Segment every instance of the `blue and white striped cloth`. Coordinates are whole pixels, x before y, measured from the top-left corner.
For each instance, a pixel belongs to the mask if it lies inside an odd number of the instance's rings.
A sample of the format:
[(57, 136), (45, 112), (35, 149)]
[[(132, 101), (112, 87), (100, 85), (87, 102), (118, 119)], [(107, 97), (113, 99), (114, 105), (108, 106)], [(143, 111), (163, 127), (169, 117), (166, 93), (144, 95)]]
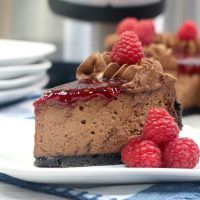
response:
[[(18, 186), (24, 188), (45, 193), (59, 196), (71, 199), (90, 200), (152, 200), (156, 199), (167, 200), (195, 200), (200, 199), (200, 182), (188, 183), (174, 183), (152, 184), (140, 184), (128, 185), (106, 186), (91, 186), (79, 188), (75, 188), (71, 186), (67, 185), (62, 185), (42, 184), (29, 182), (20, 180), (0, 173), (0, 181)], [(0, 115), (7, 117), (17, 118), (30, 119), (34, 117), (32, 104), (33, 100), (37, 96), (33, 96), (28, 98), (25, 100), (9, 106), (0, 108)]]

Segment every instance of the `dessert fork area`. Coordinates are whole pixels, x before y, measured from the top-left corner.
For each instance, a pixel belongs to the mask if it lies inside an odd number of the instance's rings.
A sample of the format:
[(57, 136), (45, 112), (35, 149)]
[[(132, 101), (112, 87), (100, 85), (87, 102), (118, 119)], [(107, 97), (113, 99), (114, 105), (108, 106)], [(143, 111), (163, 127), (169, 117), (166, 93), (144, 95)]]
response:
[[(99, 167), (66, 168), (58, 169), (37, 168), (33, 166), (32, 145), (33, 145), (34, 127), (32, 104), (37, 95), (34, 95), (26, 100), (18, 103), (13, 106), (2, 107), (0, 110), (0, 128), (1, 126), (0, 140), (0, 199), (12, 200), (19, 199), (33, 200), (36, 199), (52, 199), (60, 200), (64, 198), (67, 199), (101, 200), (108, 199), (142, 199), (200, 199), (199, 191), (200, 183), (200, 168), (199, 164), (195, 169), (167, 169), (161, 168), (157, 169), (141, 168), (126, 168), (122, 165), (115, 166)], [(200, 125), (197, 123), (200, 119), (199, 115), (191, 115), (183, 118), (184, 127), (180, 137), (188, 136), (200, 144)], [(9, 138), (9, 145), (4, 145), (7, 144)]]

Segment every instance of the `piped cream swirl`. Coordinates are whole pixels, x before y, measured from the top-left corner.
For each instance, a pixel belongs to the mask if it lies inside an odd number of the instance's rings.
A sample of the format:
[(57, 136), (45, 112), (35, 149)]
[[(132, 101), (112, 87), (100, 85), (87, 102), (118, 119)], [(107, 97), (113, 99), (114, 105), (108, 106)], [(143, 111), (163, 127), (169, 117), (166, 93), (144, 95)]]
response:
[[(81, 63), (77, 69), (76, 76), (78, 80), (87, 79), (103, 79), (101, 78), (109, 79), (113, 79), (120, 78), (128, 81), (122, 86), (126, 88), (133, 89), (136, 91), (142, 91), (148, 89), (155, 89), (161, 87), (161, 80), (163, 76), (163, 69), (159, 61), (158, 61), (153, 58), (142, 58), (139, 63), (129, 65), (129, 64), (120, 65), (117, 63), (111, 61), (109, 52), (102, 53), (97, 52), (92, 54), (82, 63)], [(172, 76), (171, 78), (174, 82), (175, 80)]]

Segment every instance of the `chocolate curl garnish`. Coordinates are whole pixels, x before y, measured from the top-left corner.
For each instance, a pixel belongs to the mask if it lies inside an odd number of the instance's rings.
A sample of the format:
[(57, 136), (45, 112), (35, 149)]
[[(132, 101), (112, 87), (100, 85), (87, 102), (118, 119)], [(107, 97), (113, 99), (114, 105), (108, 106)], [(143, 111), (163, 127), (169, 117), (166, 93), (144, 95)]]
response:
[(128, 64), (125, 64), (121, 66), (119, 64), (115, 63), (110, 63), (106, 69), (103, 75), (103, 78), (110, 79), (118, 78), (122, 77), (122, 75), (124, 71), (128, 66)]
[(139, 69), (140, 71), (142, 68), (142, 66), (133, 65), (129, 65), (125, 71), (124, 72), (122, 76), (122, 78), (128, 81), (129, 82), (133, 80), (134, 78), (135, 80), (135, 76)]
[(142, 67), (146, 69), (151, 69), (156, 72), (158, 73), (162, 73), (163, 71), (162, 65), (161, 65), (159, 61), (158, 61), (153, 58), (148, 59), (150, 58), (145, 58), (141, 60), (140, 65), (144, 66)]
[(83, 79), (99, 79), (103, 77), (103, 74), (107, 67), (110, 61), (110, 57), (108, 52), (103, 52), (105, 53), (101, 54), (98, 52), (94, 52), (96, 53), (92, 53), (83, 63), (81, 63), (77, 69), (76, 73), (76, 77), (78, 80)]

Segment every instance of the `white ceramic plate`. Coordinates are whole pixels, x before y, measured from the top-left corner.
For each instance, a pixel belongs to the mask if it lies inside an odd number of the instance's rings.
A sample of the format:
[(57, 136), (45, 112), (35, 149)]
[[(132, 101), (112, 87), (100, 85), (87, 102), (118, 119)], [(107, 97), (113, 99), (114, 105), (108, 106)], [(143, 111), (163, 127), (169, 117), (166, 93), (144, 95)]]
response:
[(18, 100), (29, 95), (42, 88), (48, 83), (49, 79), (47, 75), (42, 78), (42, 79), (37, 81), (37, 82), (32, 85), (27, 86), (20, 88), (7, 90), (3, 91), (0, 91), (0, 104), (7, 103), (17, 100)]
[(17, 78), (4, 80), (0, 80), (0, 91), (2, 90), (9, 89), (13, 89), (26, 86), (31, 85), (39, 81), (45, 77), (47, 73), (43, 72), (41, 74), (37, 74), (25, 76)]
[(46, 71), (51, 67), (52, 63), (49, 61), (41, 61), (41, 62), (33, 64), (22, 65), (10, 66), (1, 66), (0, 69), (0, 80), (2, 80), (14, 78), (21, 76), (30, 75), (38, 73), (42, 73)]
[[(24, 180), (43, 183), (54, 183), (77, 184), (111, 184), (134, 183), (147, 183), (175, 181), (200, 181), (200, 166), (198, 165), (196, 169), (173, 169), (161, 168), (157, 169), (145, 168), (127, 168), (122, 165), (114, 166), (89, 167), (67, 168), (38, 168), (33, 165), (34, 160), (33, 155), (34, 127), (34, 120), (20, 120), (4, 118), (0, 117), (0, 124), (1, 129), (0, 136), (0, 171), (11, 176)], [(187, 136), (196, 140), (196, 141), (200, 146), (200, 133), (186, 125), (180, 135), (184, 137)]]
[(14, 65), (31, 63), (41, 59), (42, 58), (56, 51), (56, 49), (55, 45), (45, 43), (33, 42), (17, 40), (10, 40), (0, 39), (0, 65)]

